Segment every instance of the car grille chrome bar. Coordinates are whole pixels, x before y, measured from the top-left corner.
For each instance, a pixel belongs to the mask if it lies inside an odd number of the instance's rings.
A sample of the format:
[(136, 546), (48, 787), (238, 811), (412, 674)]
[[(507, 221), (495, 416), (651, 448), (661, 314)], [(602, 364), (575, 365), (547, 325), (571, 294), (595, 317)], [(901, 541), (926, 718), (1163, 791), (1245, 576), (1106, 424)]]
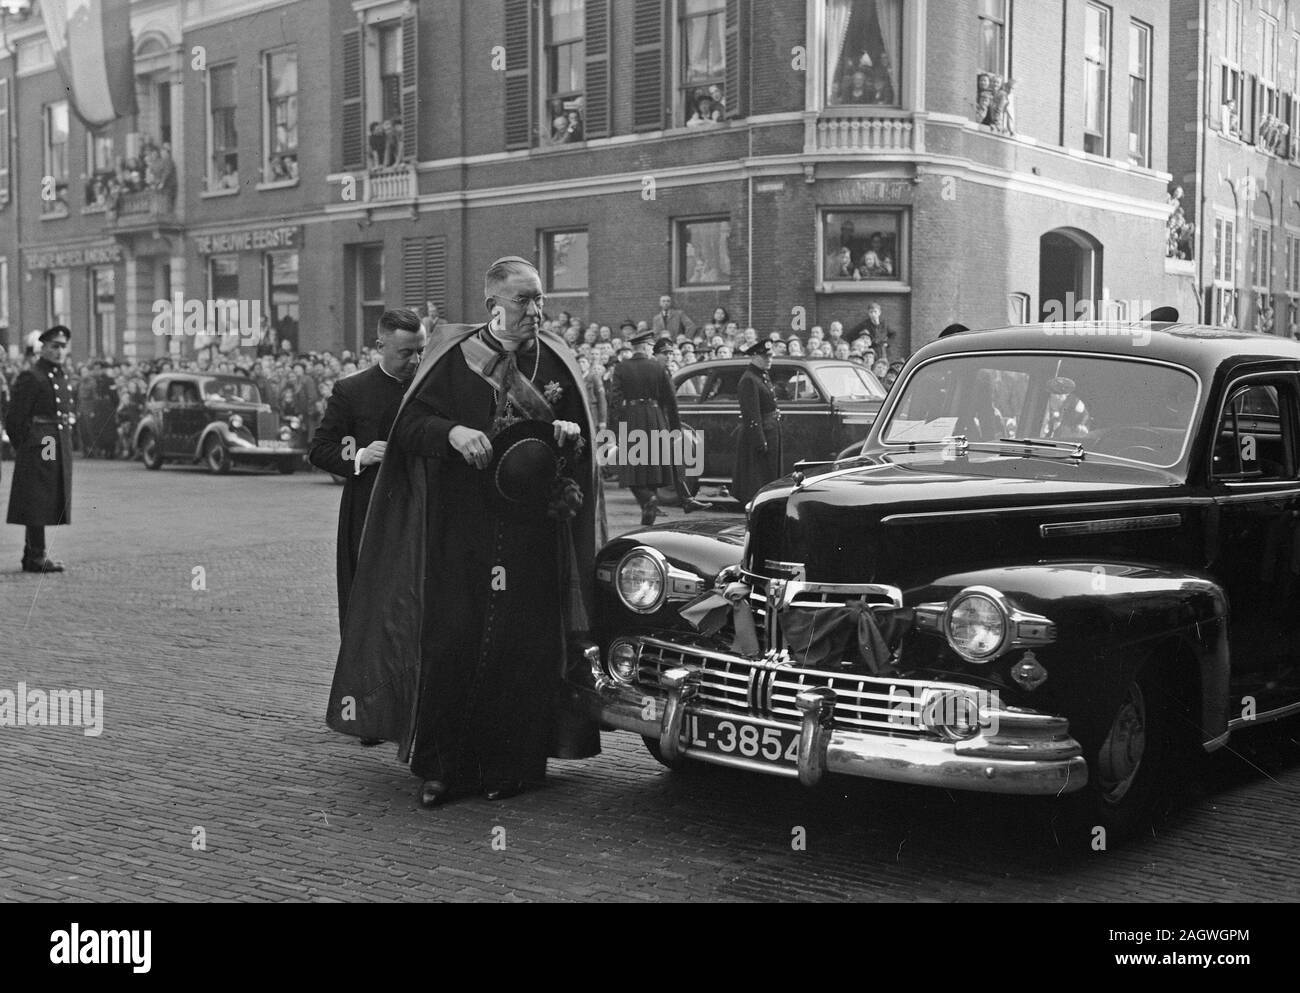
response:
[(776, 579), (742, 571), (742, 578), (750, 587), (749, 601), (756, 629), (760, 633), (762, 651), (779, 652), (788, 648), (781, 634), (778, 615), (786, 609), (815, 609), (827, 606), (841, 606), (853, 601), (865, 599), (873, 611), (891, 611), (903, 609), (902, 591), (896, 587), (880, 584), (829, 584), (787, 579)]
[(665, 674), (684, 667), (698, 674), (694, 698), (701, 704), (720, 706), (755, 716), (770, 716), (800, 721), (804, 714), (798, 703), (799, 695), (811, 691), (830, 691), (834, 697), (833, 725), (838, 728), (908, 737), (937, 739), (939, 735), (927, 729), (921, 720), (924, 702), (936, 693), (949, 692), (965, 695), (973, 690), (968, 685), (930, 681), (862, 676), (795, 668), (787, 656), (769, 656), (763, 659), (747, 659), (697, 646), (683, 645), (652, 637), (642, 637), (637, 682), (643, 686), (662, 687)]

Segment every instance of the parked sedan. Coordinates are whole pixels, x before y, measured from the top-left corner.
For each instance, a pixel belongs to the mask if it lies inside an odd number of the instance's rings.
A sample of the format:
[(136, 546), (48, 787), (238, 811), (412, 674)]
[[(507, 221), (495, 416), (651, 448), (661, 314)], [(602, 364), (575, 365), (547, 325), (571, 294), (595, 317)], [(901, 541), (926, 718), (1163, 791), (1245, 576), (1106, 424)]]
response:
[(306, 427), (297, 416), (279, 417), (261, 398), (257, 385), (240, 376), (176, 373), (158, 375), (150, 384), (145, 412), (136, 430), (136, 446), (147, 469), (157, 470), (167, 461), (203, 462), (212, 473), (228, 473), (236, 463), (276, 467), (282, 474), (293, 474), (307, 449)]
[(607, 726), (641, 734), (654, 756), (675, 769), (696, 760), (796, 779), (812, 787), (828, 773), (956, 789), (1045, 797), (1060, 828), (1086, 846), (1138, 830), (1199, 770), (1195, 758), (1225, 747), (1232, 736), (1300, 712), (1300, 347), (1288, 339), (1172, 323), (1113, 326), (1078, 323), (965, 332), (928, 344), (910, 359), (857, 457), (772, 483), (755, 497), (745, 528), (723, 521), (679, 521), (617, 537), (598, 554), (594, 645), (585, 648), (596, 687), (577, 687), (573, 700)]
[[(842, 360), (775, 358), (769, 371), (781, 412), (782, 458), (781, 473), (788, 474), (799, 461), (833, 460), (847, 446), (865, 438), (888, 392), (870, 371), (860, 365)], [(739, 381), (749, 362), (743, 359), (724, 359), (695, 363), (678, 371), (673, 380), (683, 425), (704, 433), (702, 483), (729, 485), (735, 458), (740, 417), (737, 393)]]

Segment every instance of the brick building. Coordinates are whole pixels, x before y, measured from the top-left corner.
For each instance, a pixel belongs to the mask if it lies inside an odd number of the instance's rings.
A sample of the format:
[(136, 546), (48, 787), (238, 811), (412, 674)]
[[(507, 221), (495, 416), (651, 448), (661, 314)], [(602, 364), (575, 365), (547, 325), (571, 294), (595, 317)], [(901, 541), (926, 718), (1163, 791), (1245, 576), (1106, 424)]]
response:
[(1200, 290), (1208, 322), (1300, 336), (1300, 122), (1300, 20), (1294, 3), (1276, 0), (1172, 0), (1171, 45), (1176, 63), (1185, 68), (1170, 92), (1171, 131), (1170, 169), (1183, 189), (1182, 208), (1196, 235), (1186, 239), (1181, 267)]
[[(138, 114), (90, 135), (69, 111), (36, 9), (5, 18), (0, 80), (10, 127), (0, 161), (8, 201), (0, 209), (0, 264), (15, 330), (43, 327), (57, 319), (90, 331), (90, 352), (148, 356), (205, 339), (157, 337), (151, 329), (160, 300), (252, 300), (275, 329), (302, 349), (356, 347), (385, 306), (436, 303), (451, 321), (484, 318), (480, 276), (494, 257), (512, 252), (538, 258), (552, 310), (603, 321), (649, 317), (663, 291), (700, 322), (718, 305), (763, 331), (858, 322), (874, 299), (898, 335), (896, 353), (907, 353), (952, 321), (981, 326), (1081, 311), (1083, 300), (1121, 312), (1170, 301), (1195, 311), (1198, 290), (1186, 266), (1166, 264), (1169, 172), (1170, 5), (1162, 0), (619, 0), (133, 0)], [(175, 163), (175, 194), (119, 181), (124, 169), (168, 144)]]

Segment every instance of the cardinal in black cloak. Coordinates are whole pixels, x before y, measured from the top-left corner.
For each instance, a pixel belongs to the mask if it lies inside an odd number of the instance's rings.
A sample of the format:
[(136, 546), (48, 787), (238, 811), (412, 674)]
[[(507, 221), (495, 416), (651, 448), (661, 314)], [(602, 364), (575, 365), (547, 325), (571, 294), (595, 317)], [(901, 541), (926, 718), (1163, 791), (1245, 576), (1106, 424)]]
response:
[[(532, 263), (512, 257), (493, 263), (484, 282), (490, 325), (439, 325), (397, 416), (367, 514), (327, 715), (329, 727), (352, 736), (393, 740), (422, 783), (421, 802), (427, 806), (480, 790), (493, 800), (513, 795), (545, 775), (546, 757), (581, 758), (599, 753), (598, 727), (561, 707), (563, 678), (590, 679), (575, 644), (590, 630), (595, 552), (605, 539), (604, 505), (592, 445), (595, 429), (576, 360), (561, 338), (539, 331), (543, 301), (540, 279)], [(556, 455), (548, 501), (515, 504), (502, 493), (503, 451), (525, 423), (542, 424)]]

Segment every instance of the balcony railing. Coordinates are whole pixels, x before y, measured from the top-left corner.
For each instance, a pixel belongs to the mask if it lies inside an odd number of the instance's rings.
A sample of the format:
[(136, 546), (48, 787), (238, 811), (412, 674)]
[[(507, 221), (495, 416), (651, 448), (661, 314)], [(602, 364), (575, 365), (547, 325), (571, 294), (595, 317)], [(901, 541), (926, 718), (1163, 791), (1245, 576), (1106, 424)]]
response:
[(175, 214), (176, 196), (157, 190), (147, 190), (120, 192), (115, 200), (110, 199), (107, 209), (107, 221), (109, 226), (118, 229), (146, 229), (160, 225), (171, 226), (177, 223)]
[(877, 114), (849, 113), (837, 108), (831, 108), (809, 117), (806, 127), (805, 145), (808, 152), (856, 154), (885, 153), (910, 153), (918, 150), (918, 128), (910, 116)]
[(394, 166), (375, 168), (368, 171), (365, 176), (364, 189), (364, 200), (369, 203), (386, 201), (413, 200), (417, 195), (417, 179), (415, 165), (411, 163), (402, 163)]

